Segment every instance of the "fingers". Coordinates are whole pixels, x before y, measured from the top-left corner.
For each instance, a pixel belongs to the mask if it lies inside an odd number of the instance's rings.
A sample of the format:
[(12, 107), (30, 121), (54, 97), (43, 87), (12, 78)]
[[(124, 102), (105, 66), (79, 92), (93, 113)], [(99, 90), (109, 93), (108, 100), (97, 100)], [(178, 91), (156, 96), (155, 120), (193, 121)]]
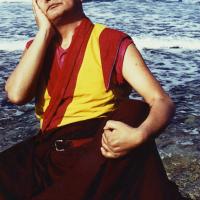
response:
[(37, 0), (32, 0), (32, 4), (34, 9), (40, 9), (39, 5), (38, 4)]
[(102, 146), (101, 148), (101, 152), (104, 157), (109, 158), (114, 158), (112, 159), (117, 158), (118, 158), (127, 154), (127, 152), (114, 153), (109, 151), (106, 151)]
[(36, 13), (36, 9), (39, 9), (37, 2), (37, 0), (32, 0), (32, 5), (34, 13), (35, 15)]
[(121, 144), (120, 145), (120, 140), (118, 132), (114, 130), (110, 131), (112, 130), (104, 130), (104, 133), (102, 135), (102, 145), (103, 145), (106, 147), (104, 148), (115, 153), (117, 153), (121, 151), (122, 151)]
[(32, 0), (33, 11), (35, 16), (36, 23), (39, 29), (39, 30), (46, 31), (44, 32), (49, 34), (47, 35), (51, 38), (55, 33), (54, 27), (50, 20), (45, 12), (45, 8), (43, 4), (38, 4), (40, 3), (36, 0)]
[(109, 119), (104, 127), (104, 131), (102, 135), (102, 144), (101, 151), (104, 156), (108, 158), (117, 158), (122, 156), (128, 153), (129, 150), (132, 149), (133, 144), (132, 139), (133, 139), (132, 136), (134, 134), (131, 134), (133, 130), (132, 127), (131, 127), (124, 123), (120, 121), (110, 120)]
[(36, 15), (35, 4), (35, 0), (32, 0), (32, 7), (34, 15), (35, 17)]
[(38, 17), (39, 5), (38, 7), (37, 0), (32, 0), (32, 6), (34, 15), (35, 17), (36, 23), (39, 27)]
[(121, 149), (118, 145), (111, 141), (109, 143), (109, 138), (105, 136), (107, 135), (112, 134), (113, 134), (112, 131), (106, 130), (105, 130), (103, 135), (102, 133), (102, 144), (101, 151), (102, 155), (108, 158), (118, 158), (126, 154), (127, 152), (123, 150), (121, 150)]
[(109, 152), (116, 153), (118, 152), (118, 149), (114, 146), (110, 145), (106, 138), (104, 134), (102, 136), (102, 146), (105, 150)]
[(104, 125), (104, 130), (109, 129), (118, 129), (122, 123), (122, 122), (114, 120), (108, 120), (106, 123), (105, 127)]
[(41, 14), (44, 15), (45, 15), (41, 9), (37, 2), (37, 0), (32, 0), (32, 5), (34, 14), (36, 17)]

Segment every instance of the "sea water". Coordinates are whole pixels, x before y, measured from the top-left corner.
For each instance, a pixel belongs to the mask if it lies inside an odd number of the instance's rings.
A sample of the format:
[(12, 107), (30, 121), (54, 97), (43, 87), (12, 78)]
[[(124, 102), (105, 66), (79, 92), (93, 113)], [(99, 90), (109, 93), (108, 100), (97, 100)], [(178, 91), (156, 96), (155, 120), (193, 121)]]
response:
[[(159, 151), (162, 157), (170, 157), (176, 154), (181, 155), (185, 158), (189, 156), (189, 160), (194, 158), (200, 161), (200, 66), (200, 1), (192, 0), (159, 0), (133, 0), (99, 1), (91, 0), (84, 3), (84, 9), (86, 13), (94, 23), (100, 23), (105, 24), (110, 27), (124, 31), (132, 37), (136, 46), (140, 51), (148, 66), (154, 75), (160, 82), (163, 87), (172, 98), (176, 105), (176, 114), (171, 123), (163, 134), (157, 140)], [(0, 151), (4, 150), (16, 143), (21, 141), (37, 132), (39, 125), (34, 115), (34, 101), (23, 106), (17, 106), (10, 103), (6, 100), (6, 95), (4, 89), (5, 81), (18, 62), (27, 41), (34, 36), (37, 31), (37, 27), (35, 23), (31, 5), (31, 0), (0, 0), (0, 105)], [(132, 95), (133, 99), (137, 95), (133, 91)], [(194, 182), (197, 186), (199, 184)]]

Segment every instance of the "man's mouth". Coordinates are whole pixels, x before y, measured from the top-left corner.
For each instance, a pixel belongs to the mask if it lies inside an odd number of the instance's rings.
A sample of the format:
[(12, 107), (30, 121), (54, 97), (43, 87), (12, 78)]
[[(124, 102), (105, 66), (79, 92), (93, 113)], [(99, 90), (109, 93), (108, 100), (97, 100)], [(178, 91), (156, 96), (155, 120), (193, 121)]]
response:
[(47, 11), (50, 10), (54, 9), (55, 8), (61, 4), (62, 3), (53, 3), (55, 4), (51, 4), (48, 8)]

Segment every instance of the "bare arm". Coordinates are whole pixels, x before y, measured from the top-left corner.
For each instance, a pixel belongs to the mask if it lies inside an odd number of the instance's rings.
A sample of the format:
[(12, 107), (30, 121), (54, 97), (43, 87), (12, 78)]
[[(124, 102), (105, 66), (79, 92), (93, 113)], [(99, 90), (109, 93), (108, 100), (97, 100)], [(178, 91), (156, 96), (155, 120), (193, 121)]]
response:
[(5, 89), (7, 93), (8, 97), (10, 101), (16, 104), (23, 104), (29, 101), (34, 97), (38, 81), (44, 58), (46, 51), (52, 36), (53, 29), (51, 24), (48, 20), (46, 16), (42, 13), (35, 0), (33, 0), (33, 7), (39, 29), (38, 33), (37, 33), (33, 42), (29, 48), (25, 50), (19, 63), (6, 82)]
[(141, 125), (139, 128), (142, 130), (144, 139), (148, 138), (162, 130), (168, 124), (174, 113), (175, 107), (171, 99), (168, 95), (162, 88), (158, 81), (154, 77), (149, 70), (144, 62), (142, 57), (134, 45), (130, 45), (127, 50), (123, 66), (123, 76), (130, 84), (145, 100), (151, 107), (149, 115), (145, 121)]
[(104, 128), (104, 131), (102, 139), (102, 146), (101, 151), (104, 156), (110, 158), (114, 158), (119, 157), (126, 154), (129, 150), (134, 148), (142, 144), (149, 139), (156, 136), (162, 129), (166, 127), (173, 115), (175, 110), (175, 107), (170, 97), (164, 91), (159, 83), (154, 77), (147, 67), (142, 57), (134, 45), (130, 45), (127, 49), (124, 59), (123, 68), (123, 76), (129, 83), (145, 100), (150, 106), (150, 113), (146, 119), (138, 128), (134, 128), (122, 122), (111, 120), (109, 120)]

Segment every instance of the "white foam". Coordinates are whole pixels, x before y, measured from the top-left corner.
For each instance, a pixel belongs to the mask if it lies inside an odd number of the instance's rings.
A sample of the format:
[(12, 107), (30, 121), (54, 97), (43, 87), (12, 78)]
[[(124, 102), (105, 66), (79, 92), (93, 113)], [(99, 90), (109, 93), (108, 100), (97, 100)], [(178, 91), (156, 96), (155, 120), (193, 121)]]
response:
[(0, 3), (11, 3), (15, 2), (20, 3), (30, 3), (33, 1), (29, 0), (0, 0)]
[(19, 50), (23, 50), (25, 47), (26, 42), (27, 42), (26, 40), (14, 41), (10, 41), (3, 39), (4, 40), (0, 40), (0, 50), (11, 51)]
[(183, 3), (190, 4), (199, 4), (200, 2), (199, 0), (183, 0)]
[[(0, 3), (17, 3), (15, 2), (20, 3), (30, 3), (31, 5), (32, 0), (0, 0)], [(183, 1), (179, 3), (181, 3), (184, 2), (182, 3), (189, 4), (200, 4), (200, 1), (198, 0), (181, 0)], [(180, 2), (177, 0), (169, 0), (166, 2)], [(150, 2), (152, 2), (152, 0), (147, 1), (147, 0), (145, 1)]]
[(149, 49), (162, 49), (177, 48), (185, 50), (200, 50), (200, 39), (187, 38), (181, 37), (174, 38), (170, 37), (155, 37), (151, 36), (153, 37), (133, 37), (133, 39), (135, 42), (136, 46), (140, 49), (148, 48)]
[[(200, 50), (200, 39), (185, 38), (181, 37), (177, 38), (163, 37), (149, 37), (143, 36), (145, 37), (133, 37), (133, 39), (137, 47), (137, 48), (141, 50), (146, 48), (149, 49), (164, 49), (177, 48), (183, 50)], [(0, 50), (11, 51), (19, 50), (23, 50), (27, 41), (28, 40), (21, 40), (15, 41), (3, 39), (0, 39)]]

